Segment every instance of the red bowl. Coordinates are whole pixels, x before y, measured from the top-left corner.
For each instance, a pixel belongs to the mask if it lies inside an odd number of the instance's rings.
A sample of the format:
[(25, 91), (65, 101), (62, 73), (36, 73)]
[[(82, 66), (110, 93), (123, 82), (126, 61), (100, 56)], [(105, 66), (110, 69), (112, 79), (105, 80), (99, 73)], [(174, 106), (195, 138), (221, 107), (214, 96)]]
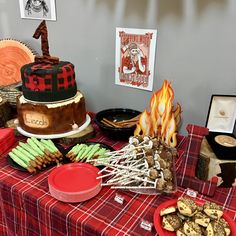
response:
[[(168, 231), (162, 228), (162, 218), (160, 215), (160, 211), (165, 208), (172, 206), (177, 206), (177, 199), (172, 199), (167, 201), (166, 201), (159, 205), (156, 209), (154, 213), (154, 226), (159, 236), (176, 236), (176, 233), (174, 232)], [(236, 223), (232, 220), (230, 216), (225, 213), (224, 212), (223, 217), (228, 223), (230, 227), (232, 236), (236, 235)], [(199, 205), (203, 205), (205, 201), (201, 201), (196, 199), (197, 200), (193, 200)]]
[(101, 174), (98, 174), (99, 170), (98, 168), (90, 164), (84, 163), (69, 163), (71, 164), (66, 164), (59, 167), (55, 169), (49, 174), (48, 181), (49, 187), (49, 191), (53, 197), (61, 201), (66, 202), (80, 202), (88, 200), (97, 195), (100, 191), (102, 186), (101, 187), (102, 179), (95, 179)]

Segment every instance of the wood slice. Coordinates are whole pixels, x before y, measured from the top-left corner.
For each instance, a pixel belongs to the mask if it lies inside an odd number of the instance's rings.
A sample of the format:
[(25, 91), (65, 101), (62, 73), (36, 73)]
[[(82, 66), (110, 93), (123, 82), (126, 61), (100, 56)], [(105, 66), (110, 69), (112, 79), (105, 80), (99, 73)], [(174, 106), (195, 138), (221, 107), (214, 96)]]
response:
[(94, 129), (91, 124), (89, 126), (77, 134), (69, 136), (62, 138), (61, 138), (59, 142), (61, 143), (68, 144), (73, 144), (86, 141), (87, 140), (93, 137), (94, 137), (95, 131), (94, 133)]
[(0, 95), (0, 127), (4, 127), (5, 123), (10, 119), (11, 115), (11, 109), (10, 105), (7, 100), (3, 98)]
[(31, 49), (29, 48), (23, 43), (19, 41), (11, 39), (7, 39), (3, 40), (0, 40), (0, 56), (1, 54), (0, 61), (0, 86), (5, 86), (15, 84), (20, 82), (21, 80), (21, 75), (20, 70), (23, 65), (33, 62), (35, 56)]

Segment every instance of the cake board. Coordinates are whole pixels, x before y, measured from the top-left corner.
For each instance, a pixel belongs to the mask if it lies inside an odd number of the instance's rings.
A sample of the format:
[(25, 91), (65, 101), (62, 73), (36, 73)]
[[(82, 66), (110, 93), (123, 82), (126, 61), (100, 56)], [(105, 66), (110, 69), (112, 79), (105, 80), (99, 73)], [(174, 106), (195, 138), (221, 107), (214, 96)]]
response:
[(91, 138), (93, 138), (95, 134), (95, 131), (92, 125), (93, 124), (89, 124), (85, 129), (80, 132), (73, 135), (67, 136), (59, 139), (59, 143), (70, 145), (72, 144), (72, 145), (76, 143), (84, 142)]
[(19, 133), (23, 135), (28, 137), (32, 137), (46, 139), (56, 139), (65, 137), (77, 134), (79, 133), (88, 127), (91, 121), (91, 119), (89, 115), (87, 113), (86, 118), (86, 120), (84, 124), (76, 129), (65, 133), (53, 134), (46, 135), (36, 134), (30, 133), (24, 130), (19, 126), (17, 126), (17, 129)]

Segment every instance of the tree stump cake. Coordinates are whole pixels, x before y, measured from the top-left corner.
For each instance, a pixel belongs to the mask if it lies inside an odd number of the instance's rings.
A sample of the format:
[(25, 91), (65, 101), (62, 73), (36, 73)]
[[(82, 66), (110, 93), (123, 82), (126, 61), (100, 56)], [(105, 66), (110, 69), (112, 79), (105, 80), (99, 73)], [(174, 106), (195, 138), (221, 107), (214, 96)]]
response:
[(218, 159), (205, 138), (204, 138), (201, 145), (199, 160), (197, 164), (196, 173), (197, 177), (200, 179), (205, 181), (210, 180), (213, 176), (217, 176), (218, 178), (218, 184), (216, 184), (220, 187), (229, 187), (236, 186), (236, 160), (222, 160)]

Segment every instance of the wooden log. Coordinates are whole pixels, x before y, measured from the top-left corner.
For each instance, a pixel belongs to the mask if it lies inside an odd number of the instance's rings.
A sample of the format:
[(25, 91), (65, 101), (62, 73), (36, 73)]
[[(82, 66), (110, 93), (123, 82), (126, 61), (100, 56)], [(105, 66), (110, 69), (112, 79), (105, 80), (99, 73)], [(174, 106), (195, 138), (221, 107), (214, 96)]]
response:
[(0, 127), (4, 127), (6, 122), (11, 118), (11, 109), (10, 105), (6, 99), (1, 97), (0, 98)]

